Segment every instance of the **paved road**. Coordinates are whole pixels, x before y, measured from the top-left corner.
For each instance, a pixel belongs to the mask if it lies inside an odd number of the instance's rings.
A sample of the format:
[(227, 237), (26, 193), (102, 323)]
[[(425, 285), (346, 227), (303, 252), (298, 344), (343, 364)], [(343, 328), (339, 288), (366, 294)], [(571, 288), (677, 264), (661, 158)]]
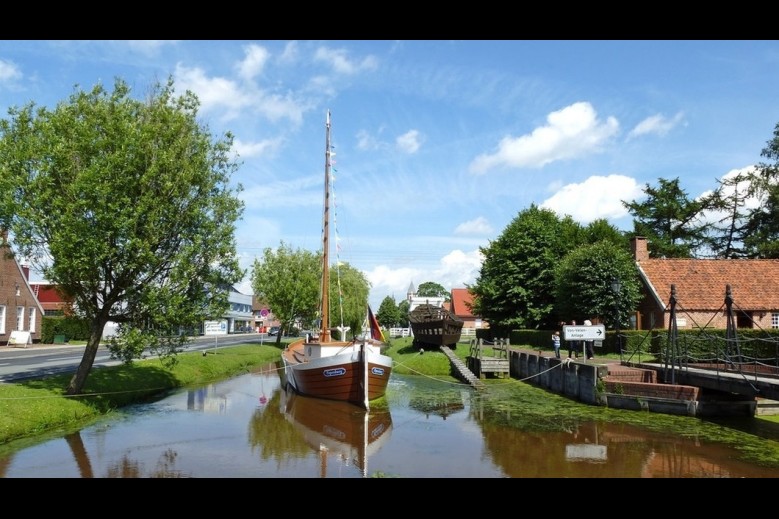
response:
[[(64, 373), (74, 372), (81, 360), (85, 349), (85, 345), (53, 345), (35, 344), (25, 348), (6, 346), (0, 347), (0, 382), (9, 382)], [(186, 351), (196, 351), (217, 349), (225, 346), (249, 343), (264, 343), (275, 342), (275, 337), (269, 337), (265, 334), (248, 333), (231, 335), (196, 337), (185, 347)], [(111, 359), (109, 350), (101, 344), (92, 367), (118, 365), (121, 361)]]

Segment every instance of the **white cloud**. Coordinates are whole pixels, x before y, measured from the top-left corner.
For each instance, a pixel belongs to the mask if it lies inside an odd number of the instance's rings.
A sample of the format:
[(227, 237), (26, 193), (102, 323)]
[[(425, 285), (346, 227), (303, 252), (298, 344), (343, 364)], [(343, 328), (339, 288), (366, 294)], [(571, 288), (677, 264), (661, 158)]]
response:
[(281, 146), (283, 142), (283, 138), (268, 139), (256, 142), (249, 143), (245, 143), (236, 138), (233, 142), (233, 149), (240, 157), (245, 158), (261, 156), (266, 156), (278, 150)]
[(0, 59), (0, 82), (9, 82), (21, 79), (23, 75), (19, 68), (12, 62)]
[(396, 145), (398, 149), (406, 153), (411, 154), (416, 153), (419, 149), (421, 145), (421, 138), (420, 133), (416, 130), (411, 130), (396, 138)]
[(148, 56), (156, 56), (161, 48), (167, 45), (173, 45), (178, 43), (178, 40), (128, 40), (127, 43), (131, 50), (141, 53)]
[(258, 90), (250, 86), (243, 86), (232, 80), (219, 77), (208, 77), (201, 68), (189, 68), (177, 63), (175, 75), (177, 85), (183, 90), (191, 90), (197, 95), (201, 103), (202, 112), (214, 112), (219, 113), (222, 108), (222, 120), (230, 120), (245, 115), (246, 111), (256, 112), (272, 121), (287, 119), (297, 124), (302, 122), (304, 108), (293, 99), (291, 93), (284, 96), (273, 94), (268, 94), (262, 90)]
[(619, 125), (615, 117), (608, 117), (605, 122), (598, 120), (596, 112), (590, 104), (585, 102), (579, 102), (547, 115), (547, 126), (536, 128), (531, 134), (513, 138), (509, 136), (502, 139), (498, 146), (498, 150), (493, 154), (481, 154), (470, 164), (470, 171), (476, 174), (483, 174), (492, 168), (503, 167), (519, 168), (528, 167), (538, 168), (555, 161), (572, 159), (599, 151), (605, 143), (619, 131)]
[(365, 70), (375, 70), (378, 66), (378, 60), (373, 56), (368, 56), (360, 60), (350, 60), (347, 56), (347, 51), (344, 49), (333, 49), (325, 47), (319, 47), (315, 52), (314, 58), (315, 60), (324, 62), (330, 66), (335, 72), (347, 75), (352, 75)]
[(478, 218), (459, 224), (455, 229), (455, 234), (460, 235), (491, 235), (493, 231), (492, 227), (484, 217), (478, 217)]
[(377, 139), (365, 130), (361, 130), (356, 134), (357, 141), (357, 145), (358, 149), (363, 150), (374, 150), (378, 149), (381, 145), (378, 139)]
[(293, 63), (298, 60), (299, 54), (299, 45), (297, 41), (292, 41), (286, 44), (283, 51), (279, 57), (279, 61), (286, 64)]
[(264, 70), (265, 65), (270, 57), (270, 54), (268, 50), (258, 45), (250, 45), (245, 47), (244, 46), (245, 58), (237, 64), (238, 73), (244, 80), (252, 80)]
[(622, 175), (613, 174), (606, 176), (592, 176), (581, 183), (568, 184), (562, 187), (552, 196), (539, 205), (539, 207), (551, 209), (560, 216), (570, 215), (574, 220), (585, 225), (599, 218), (612, 219), (619, 219), (629, 214), (627, 210), (622, 204), (622, 200), (630, 201), (643, 197), (642, 187), (633, 178)]
[(676, 126), (683, 121), (683, 112), (678, 112), (673, 118), (669, 119), (661, 114), (657, 114), (647, 118), (642, 121), (631, 130), (627, 137), (628, 141), (643, 135), (652, 134), (663, 136), (670, 132)]

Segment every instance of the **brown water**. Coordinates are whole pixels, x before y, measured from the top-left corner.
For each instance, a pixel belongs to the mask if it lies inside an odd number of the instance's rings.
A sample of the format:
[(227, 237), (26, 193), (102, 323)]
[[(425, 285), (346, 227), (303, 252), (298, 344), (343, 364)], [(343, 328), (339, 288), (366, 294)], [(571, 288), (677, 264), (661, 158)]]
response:
[(0, 476), (8, 478), (47, 477), (69, 478), (138, 477), (288, 477), (323, 478), (396, 477), (403, 478), (500, 477), (655, 478), (686, 477), (703, 478), (779, 477), (779, 428), (752, 418), (718, 424), (697, 419), (587, 406), (515, 381), (491, 384), (483, 394), (455, 383), (393, 374), (388, 391), (389, 410), (365, 413), (354, 406), (298, 397), (282, 391), (275, 365), (269, 365), (259, 372), (194, 389), (177, 392), (155, 403), (134, 406), (106, 420), (65, 435), (11, 445), (0, 454)]

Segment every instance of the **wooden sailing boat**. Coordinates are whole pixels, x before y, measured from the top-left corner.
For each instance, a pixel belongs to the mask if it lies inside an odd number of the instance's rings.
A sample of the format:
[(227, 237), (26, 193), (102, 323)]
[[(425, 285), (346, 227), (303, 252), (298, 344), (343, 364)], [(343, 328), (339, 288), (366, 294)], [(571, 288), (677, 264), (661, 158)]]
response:
[(409, 321), (414, 338), (414, 344), (426, 344), (438, 347), (443, 346), (455, 347), (461, 336), (464, 321), (448, 310), (443, 307), (429, 304), (421, 304), (409, 313)]
[(381, 353), (383, 343), (370, 326), (372, 332), (352, 341), (333, 340), (331, 336), (329, 294), (329, 255), (331, 167), (330, 114), (328, 110), (326, 121), (326, 136), (324, 194), (322, 280), (320, 291), (320, 309), (321, 323), (317, 334), (292, 342), (282, 353), (286, 383), (297, 393), (317, 398), (346, 401), (369, 410), (369, 402), (385, 394), (392, 369), (392, 358)]

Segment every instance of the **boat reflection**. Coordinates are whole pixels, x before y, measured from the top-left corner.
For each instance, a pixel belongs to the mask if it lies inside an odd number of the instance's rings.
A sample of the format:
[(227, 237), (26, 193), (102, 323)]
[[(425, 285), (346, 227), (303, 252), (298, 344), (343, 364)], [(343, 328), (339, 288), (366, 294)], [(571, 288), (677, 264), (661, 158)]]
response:
[(359, 469), (363, 477), (368, 477), (368, 460), (374, 454), (388, 441), (391, 435), (392, 419), (389, 410), (374, 410), (368, 411), (347, 402), (326, 400), (300, 395), (291, 390), (281, 391), (281, 407), (286, 419), (300, 432), (309, 446), (320, 454), (320, 477), (327, 477), (328, 460), (334, 459), (343, 464), (349, 464)]

